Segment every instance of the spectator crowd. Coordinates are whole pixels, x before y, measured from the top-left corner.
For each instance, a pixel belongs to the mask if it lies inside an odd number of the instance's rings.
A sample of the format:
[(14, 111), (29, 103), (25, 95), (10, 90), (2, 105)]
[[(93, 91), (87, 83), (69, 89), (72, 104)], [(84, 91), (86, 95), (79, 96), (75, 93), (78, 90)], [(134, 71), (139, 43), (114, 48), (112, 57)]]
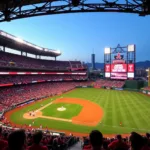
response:
[(61, 81), (76, 80), (85, 80), (87, 79), (87, 75), (1, 75), (0, 78), (0, 84), (12, 84), (10, 83), (17, 84), (24, 84), (36, 82), (53, 81)]
[(53, 82), (39, 83), (23, 85), (18, 85), (10, 87), (0, 88), (0, 111), (2, 111), (4, 109), (8, 108), (13, 105), (26, 101), (32, 99), (39, 99), (43, 97), (47, 97), (55, 95), (61, 94), (68, 91), (73, 89), (78, 86), (90, 86), (91, 84), (91, 82), (90, 81), (84, 82), (86, 81), (79, 81), (77, 82), (70, 81), (66, 82)]
[(31, 131), (32, 130), (16, 129), (18, 130), (5, 128), (0, 127), (0, 150), (67, 150), (65, 149), (73, 145), (79, 141), (79, 138), (74, 136), (71, 133), (70, 136), (66, 136), (65, 134), (53, 134), (47, 130), (45, 132), (33, 130)]
[(123, 139), (121, 135), (116, 135), (116, 137), (112, 138), (107, 138), (103, 137), (102, 133), (101, 132), (97, 130), (93, 130), (89, 135), (89, 137), (84, 137), (83, 146), (83, 150), (150, 150), (150, 134), (148, 133), (147, 132), (145, 136), (143, 136), (135, 132), (131, 132), (130, 136)]
[(112, 80), (108, 80), (100, 79), (101, 80), (97, 80), (94, 84), (95, 89), (96, 88), (105, 87), (113, 88), (112, 87), (118, 88), (122, 88), (124, 86), (125, 82), (125, 81)]
[(130, 136), (124, 138), (120, 135), (116, 135), (116, 137), (112, 138), (105, 138), (101, 132), (97, 130), (92, 130), (89, 135), (88, 137), (79, 138), (70, 133), (70, 135), (68, 136), (64, 134), (54, 134), (52, 133), (48, 130), (43, 131), (37, 130), (33, 130), (25, 129), (27, 130), (21, 129), (11, 129), (5, 128), (0, 127), (0, 150), (66, 150), (70, 148), (70, 147), (79, 142), (82, 141), (81, 147), (82, 148), (78, 149), (73, 148), (76, 150), (126, 150), (150, 150), (150, 134), (146, 133), (145, 135), (141, 135), (135, 132), (131, 132)]
[(80, 61), (63, 61), (47, 60), (37, 59), (24, 56), (8, 53), (1, 51), (0, 52), (0, 67), (15, 67), (27, 69), (37, 69), (56, 70), (83, 70), (84, 68)]

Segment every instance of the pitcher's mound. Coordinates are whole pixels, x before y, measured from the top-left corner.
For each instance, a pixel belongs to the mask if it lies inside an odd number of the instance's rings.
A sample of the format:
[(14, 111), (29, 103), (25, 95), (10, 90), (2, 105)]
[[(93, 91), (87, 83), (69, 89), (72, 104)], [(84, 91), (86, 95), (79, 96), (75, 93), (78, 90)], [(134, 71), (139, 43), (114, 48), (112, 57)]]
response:
[(65, 111), (66, 109), (66, 108), (62, 106), (62, 107), (57, 108), (58, 111)]

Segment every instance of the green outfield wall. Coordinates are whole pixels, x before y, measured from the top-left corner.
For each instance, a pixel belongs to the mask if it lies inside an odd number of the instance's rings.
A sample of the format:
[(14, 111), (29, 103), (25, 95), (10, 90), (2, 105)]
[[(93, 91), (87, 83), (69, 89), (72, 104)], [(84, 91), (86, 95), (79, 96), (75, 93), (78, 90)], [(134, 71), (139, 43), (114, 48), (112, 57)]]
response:
[(125, 83), (124, 88), (127, 89), (140, 89), (144, 87), (144, 81), (130, 80), (126, 80)]

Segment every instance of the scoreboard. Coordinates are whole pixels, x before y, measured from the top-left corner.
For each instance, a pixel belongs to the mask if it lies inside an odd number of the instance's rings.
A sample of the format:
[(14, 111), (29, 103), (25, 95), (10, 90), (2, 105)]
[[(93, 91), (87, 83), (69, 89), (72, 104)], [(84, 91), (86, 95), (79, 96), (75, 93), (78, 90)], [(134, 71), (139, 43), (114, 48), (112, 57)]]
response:
[(115, 79), (121, 79), (134, 78), (134, 64), (106, 64), (105, 67), (105, 77)]
[[(130, 50), (124, 51), (116, 51), (116, 53), (111, 54), (111, 50), (108, 50), (107, 48), (107, 52), (105, 54), (105, 64), (104, 68), (105, 72), (105, 77), (108, 78), (115, 79), (119, 79), (120, 81), (120, 79), (124, 80), (128, 79), (132, 79), (134, 78), (135, 70), (135, 60), (130, 59), (133, 58), (128, 56), (132, 56), (130, 54)], [(135, 50), (131, 50), (132, 53), (136, 51)]]

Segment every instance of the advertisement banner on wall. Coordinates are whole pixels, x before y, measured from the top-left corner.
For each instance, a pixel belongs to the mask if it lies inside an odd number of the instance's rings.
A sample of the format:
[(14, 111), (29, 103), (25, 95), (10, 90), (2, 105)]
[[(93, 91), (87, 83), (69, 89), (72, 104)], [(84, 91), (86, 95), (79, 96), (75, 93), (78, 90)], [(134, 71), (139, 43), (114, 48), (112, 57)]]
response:
[(134, 72), (134, 64), (128, 64), (128, 72)]
[(110, 64), (106, 64), (105, 67), (105, 72), (110, 72)]

